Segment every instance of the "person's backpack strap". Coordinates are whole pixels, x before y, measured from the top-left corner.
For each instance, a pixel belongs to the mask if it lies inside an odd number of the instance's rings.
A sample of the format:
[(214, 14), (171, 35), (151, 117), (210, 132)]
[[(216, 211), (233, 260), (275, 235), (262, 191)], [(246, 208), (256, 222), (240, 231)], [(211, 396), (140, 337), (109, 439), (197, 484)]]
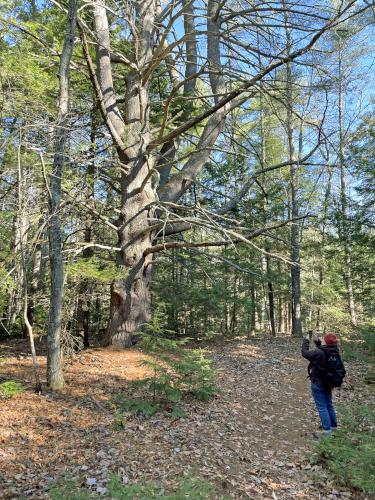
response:
[(324, 355), (324, 360), (321, 365), (316, 365), (316, 367), (321, 371), (326, 373), (328, 360), (328, 355), (329, 353), (322, 347), (324, 346), (319, 346), (318, 348)]

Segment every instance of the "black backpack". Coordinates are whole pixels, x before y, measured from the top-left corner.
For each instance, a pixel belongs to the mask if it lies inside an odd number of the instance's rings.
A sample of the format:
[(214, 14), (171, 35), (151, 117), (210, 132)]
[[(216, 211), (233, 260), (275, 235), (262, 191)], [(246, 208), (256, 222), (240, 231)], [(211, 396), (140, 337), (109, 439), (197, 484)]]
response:
[(323, 380), (326, 385), (331, 388), (340, 387), (342, 384), (346, 374), (346, 370), (339, 354), (337, 353), (330, 353), (323, 350), (324, 354), (325, 352), (326, 359), (323, 365), (319, 366), (320, 373)]

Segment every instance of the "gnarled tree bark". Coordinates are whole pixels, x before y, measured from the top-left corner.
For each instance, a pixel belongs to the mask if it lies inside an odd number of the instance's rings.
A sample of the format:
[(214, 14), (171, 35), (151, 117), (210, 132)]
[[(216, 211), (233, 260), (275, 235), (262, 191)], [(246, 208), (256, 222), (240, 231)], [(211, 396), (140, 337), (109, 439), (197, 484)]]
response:
[[(98, 0), (93, 4), (96, 51), (96, 68), (91, 60), (84, 25), (80, 25), (84, 50), (91, 81), (96, 94), (98, 107), (112, 139), (120, 166), (120, 195), (116, 228), (119, 252), (116, 264), (124, 275), (111, 284), (110, 318), (103, 344), (130, 346), (133, 334), (140, 330), (150, 317), (150, 290), (153, 256), (158, 247), (163, 250), (163, 244), (155, 245), (162, 222), (157, 225), (164, 208), (178, 201), (194, 183), (209, 159), (214, 145), (224, 129), (225, 121), (229, 111), (247, 100), (249, 89), (253, 91), (258, 82), (270, 72), (305, 53), (312, 47), (334, 20), (328, 21), (309, 41), (306, 45), (288, 53), (285, 57), (276, 57), (257, 74), (228, 93), (221, 57), (221, 38), (226, 20), (220, 16), (224, 4), (218, 0), (207, 0), (207, 29), (205, 33), (207, 49), (207, 60), (204, 66), (210, 78), (205, 83), (211, 95), (211, 108), (207, 106), (189, 117), (183, 104), (176, 117), (166, 117), (159, 129), (151, 130), (150, 109), (153, 104), (150, 95), (150, 82), (154, 72), (163, 62), (170, 77), (172, 89), (169, 93), (188, 100), (196, 90), (196, 76), (203, 68), (198, 68), (197, 40), (194, 15), (194, 1), (168, 4), (162, 8), (158, 0), (135, 0), (119, 5), (122, 18), (126, 22), (127, 38), (126, 56), (118, 57), (112, 53), (105, 0)], [(120, 82), (125, 84), (125, 98), (121, 108), (116, 97), (110, 61), (126, 65), (125, 77)], [(176, 158), (179, 145), (183, 142), (186, 133), (198, 125), (202, 128), (185, 163)], [(185, 33), (178, 42), (170, 42), (169, 34), (173, 23), (183, 15)], [(174, 59), (173, 50), (180, 45), (185, 47), (184, 79), (177, 81), (183, 65)], [(172, 234), (188, 229), (191, 225), (185, 221)], [(246, 186), (245, 193), (252, 184), (252, 180)], [(172, 166), (182, 166), (178, 172)]]

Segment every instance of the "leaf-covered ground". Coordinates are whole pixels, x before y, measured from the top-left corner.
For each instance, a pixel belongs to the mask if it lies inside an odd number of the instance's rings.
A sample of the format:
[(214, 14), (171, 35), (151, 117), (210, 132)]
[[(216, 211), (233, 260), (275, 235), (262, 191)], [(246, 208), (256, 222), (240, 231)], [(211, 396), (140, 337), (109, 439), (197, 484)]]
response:
[[(33, 394), (31, 365), (24, 343), (13, 341), (0, 345), (4, 358), (0, 370), (0, 378), (12, 378), (24, 384), (28, 390), (9, 399), (0, 400), (0, 498), (46, 498), (48, 487), (61, 477), (71, 477), (79, 485), (84, 485), (105, 495), (106, 485), (111, 474), (118, 473), (126, 484), (152, 480), (171, 489), (184, 475), (199, 476), (215, 487), (215, 497), (269, 499), (362, 498), (358, 494), (334, 486), (329, 476), (317, 466), (311, 467), (305, 455), (312, 447), (311, 434), (319, 428), (306, 377), (306, 362), (300, 356), (300, 342), (293, 339), (278, 338), (272, 340), (240, 339), (209, 348), (208, 353), (220, 370), (219, 383), (223, 393), (209, 402), (184, 402), (177, 405), (186, 412), (186, 417), (178, 419), (161, 412), (148, 419), (129, 417), (117, 426), (115, 412), (110, 403), (114, 395), (123, 392), (131, 398), (134, 390), (131, 381), (145, 377), (146, 369), (139, 364), (145, 355), (137, 349), (124, 351), (91, 349), (66, 360), (66, 388), (59, 393), (45, 392), (41, 395)], [(336, 399), (358, 397), (357, 366), (351, 363), (348, 380)], [(44, 369), (45, 357), (39, 357), (40, 362)]]

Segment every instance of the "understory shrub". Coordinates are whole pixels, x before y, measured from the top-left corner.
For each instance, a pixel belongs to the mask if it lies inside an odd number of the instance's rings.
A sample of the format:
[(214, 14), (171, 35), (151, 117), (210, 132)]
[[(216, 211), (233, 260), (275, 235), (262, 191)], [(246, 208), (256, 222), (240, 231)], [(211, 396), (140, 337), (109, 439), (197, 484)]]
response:
[(0, 398), (9, 398), (14, 396), (24, 391), (24, 387), (19, 383), (15, 381), (11, 380), (0, 383)]
[(366, 353), (373, 359), (375, 359), (375, 328), (373, 327), (367, 327), (362, 330), (362, 336), (364, 343), (363, 348)]
[(182, 399), (194, 398), (199, 400), (206, 401), (221, 391), (215, 382), (218, 370), (213, 368), (211, 360), (206, 357), (203, 349), (190, 349), (184, 345), (191, 339), (174, 339), (174, 331), (166, 330), (163, 325), (161, 308), (155, 310), (152, 319), (143, 332), (139, 333), (141, 350), (150, 356), (142, 361), (142, 365), (149, 369), (150, 376), (132, 383), (134, 389), (143, 389), (142, 396), (130, 399), (128, 393), (115, 395), (111, 402), (115, 417), (114, 426), (118, 430), (126, 426), (126, 413), (144, 417), (150, 417), (160, 410), (164, 410), (168, 415), (174, 418), (182, 418), (186, 416), (184, 410), (175, 405)]
[(367, 494), (375, 494), (375, 405), (355, 405), (353, 404), (344, 410), (341, 419), (342, 427), (332, 436), (323, 439), (318, 443), (312, 459), (313, 462), (323, 464), (333, 475), (339, 484), (356, 488)]
[(126, 399), (123, 394), (116, 394), (113, 399), (113, 403), (117, 410), (121, 413), (132, 413), (138, 416), (148, 417), (152, 417), (159, 409), (159, 404), (154, 403), (154, 404), (148, 401), (140, 399)]
[(143, 364), (152, 370), (153, 375), (136, 383), (147, 388), (152, 392), (154, 402), (158, 398), (163, 401), (174, 402), (178, 401), (184, 396), (189, 395), (197, 399), (206, 401), (221, 391), (215, 382), (217, 370), (213, 368), (211, 360), (206, 357), (203, 349), (189, 349), (184, 347), (188, 339), (178, 340), (166, 338), (157, 333), (142, 335), (141, 347), (146, 353), (152, 355), (153, 359), (144, 360)]
[(143, 417), (151, 417), (162, 408), (170, 417), (181, 418), (185, 416), (185, 411), (174, 405), (182, 399), (190, 398), (206, 401), (221, 392), (215, 381), (217, 370), (213, 368), (212, 361), (207, 358), (202, 349), (189, 349), (183, 346), (188, 340), (177, 340), (164, 337), (158, 331), (157, 334), (143, 334), (140, 346), (144, 352), (150, 355), (150, 359), (144, 359), (141, 363), (149, 368), (151, 375), (132, 384), (135, 389), (145, 389), (147, 394), (140, 398), (129, 399), (129, 394), (118, 394), (111, 401), (115, 414), (115, 420), (114, 424), (117, 430), (122, 428), (126, 425), (123, 415), (128, 413)]
[(363, 381), (367, 384), (375, 384), (375, 328), (371, 325), (362, 325), (356, 329), (352, 336), (347, 339), (343, 342), (343, 357), (344, 361), (355, 360), (360, 361), (365, 363), (365, 367), (362, 371)]
[(375, 328), (370, 325), (364, 325), (357, 328), (352, 334), (343, 341), (343, 356), (344, 360), (349, 360), (356, 359), (361, 361), (373, 363), (375, 359)]

